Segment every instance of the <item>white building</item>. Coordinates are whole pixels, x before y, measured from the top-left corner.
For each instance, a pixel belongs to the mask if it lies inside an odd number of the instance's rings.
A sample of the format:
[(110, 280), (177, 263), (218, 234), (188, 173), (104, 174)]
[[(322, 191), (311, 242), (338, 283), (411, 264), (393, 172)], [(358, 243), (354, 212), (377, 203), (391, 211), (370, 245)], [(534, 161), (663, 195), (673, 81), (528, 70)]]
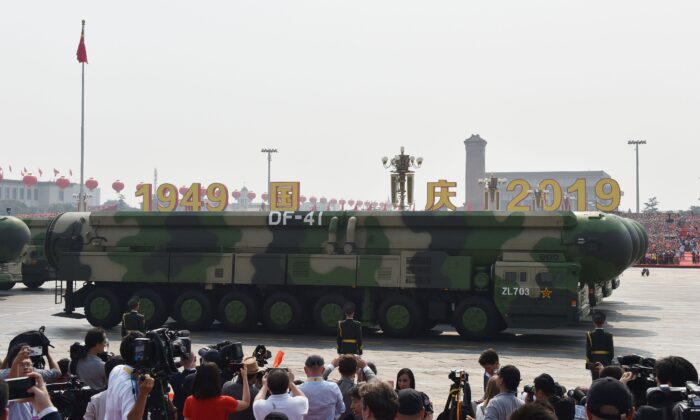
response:
[[(54, 204), (69, 204), (73, 203), (77, 205), (77, 197), (79, 193), (80, 187), (77, 183), (72, 183), (63, 190), (54, 181), (40, 181), (35, 185), (31, 187), (27, 187), (21, 180), (4, 179), (0, 181), (0, 200), (15, 200), (21, 202), (29, 207), (40, 209), (45, 209)], [(86, 188), (83, 190), (88, 196), (88, 206), (100, 206), (100, 188), (91, 191)]]

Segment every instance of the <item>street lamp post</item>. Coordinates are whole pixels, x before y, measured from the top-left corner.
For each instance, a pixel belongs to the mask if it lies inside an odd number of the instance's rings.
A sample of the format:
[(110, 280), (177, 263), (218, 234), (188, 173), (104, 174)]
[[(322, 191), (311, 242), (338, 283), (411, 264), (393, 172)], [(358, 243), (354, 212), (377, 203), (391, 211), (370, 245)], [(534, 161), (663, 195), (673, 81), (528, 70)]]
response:
[(400, 155), (396, 155), (390, 160), (386, 157), (382, 157), (382, 163), (384, 167), (391, 170), (391, 191), (392, 203), (394, 207), (398, 207), (401, 211), (406, 210), (407, 205), (411, 206), (413, 202), (413, 171), (410, 169), (416, 169), (422, 166), (423, 157), (415, 157), (404, 154), (404, 148), (402, 145)]
[(639, 181), (639, 144), (646, 144), (646, 140), (628, 140), (628, 144), (635, 146), (636, 162), (636, 213), (640, 213), (640, 202)]
[(271, 157), (273, 153), (277, 153), (279, 150), (272, 148), (264, 148), (260, 151), (263, 153), (267, 153), (268, 166), (267, 185), (267, 193), (268, 209), (271, 209), (271, 200), (272, 194), (270, 186), (271, 184), (270, 176), (271, 172)]

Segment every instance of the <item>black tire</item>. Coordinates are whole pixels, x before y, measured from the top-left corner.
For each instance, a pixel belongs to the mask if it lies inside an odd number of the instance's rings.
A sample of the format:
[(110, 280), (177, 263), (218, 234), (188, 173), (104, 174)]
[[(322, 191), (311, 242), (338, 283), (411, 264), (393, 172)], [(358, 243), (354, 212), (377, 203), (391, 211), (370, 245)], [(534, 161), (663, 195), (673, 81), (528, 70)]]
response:
[(44, 280), (23, 280), (23, 283), (28, 289), (33, 290), (39, 289), (45, 282)]
[(189, 290), (182, 293), (176, 300), (173, 309), (173, 316), (176, 320), (181, 328), (192, 330), (202, 330), (210, 327), (214, 319), (211, 301), (209, 299), (206, 294), (201, 291), (195, 290)]
[(84, 302), (84, 309), (86, 318), (91, 325), (101, 327), (105, 329), (109, 329), (119, 324), (121, 320), (122, 310), (122, 306), (116, 293), (109, 289), (104, 287), (97, 288), (88, 293)]
[(0, 291), (6, 291), (10, 290), (14, 287), (15, 283), (13, 282), (0, 282)]
[(263, 322), (270, 331), (276, 333), (287, 333), (296, 331), (303, 325), (303, 312), (302, 307), (298, 299), (289, 293), (283, 292), (273, 294), (266, 299), (263, 308)]
[(223, 296), (219, 302), (217, 310), (217, 318), (227, 330), (236, 332), (249, 330), (254, 328), (258, 324), (259, 315), (258, 311), (259, 305), (256, 304), (256, 300), (249, 294), (243, 291), (232, 291)]
[(169, 317), (170, 310), (167, 302), (160, 293), (152, 289), (140, 289), (131, 296), (132, 297), (138, 296), (140, 300), (140, 307), (139, 312), (143, 314), (145, 318), (147, 331), (148, 330), (156, 329), (161, 327), (165, 324)]
[(393, 295), (384, 300), (379, 308), (379, 323), (385, 335), (393, 337), (405, 337), (418, 336), (424, 332), (423, 326), (425, 321), (425, 317), (424, 312), (414, 300), (407, 296), (403, 295)]
[(452, 317), (452, 324), (461, 336), (466, 339), (474, 340), (478, 340), (490, 337), (496, 334), (505, 328), (505, 324), (500, 314), (492, 302), (485, 298), (481, 297), (468, 297), (461, 301), (456, 307)]
[(344, 315), (343, 308), (348, 301), (345, 297), (337, 294), (332, 294), (321, 297), (315, 304), (313, 310), (313, 322), (316, 329), (320, 334), (327, 335), (335, 335), (338, 331), (338, 322), (344, 319)]

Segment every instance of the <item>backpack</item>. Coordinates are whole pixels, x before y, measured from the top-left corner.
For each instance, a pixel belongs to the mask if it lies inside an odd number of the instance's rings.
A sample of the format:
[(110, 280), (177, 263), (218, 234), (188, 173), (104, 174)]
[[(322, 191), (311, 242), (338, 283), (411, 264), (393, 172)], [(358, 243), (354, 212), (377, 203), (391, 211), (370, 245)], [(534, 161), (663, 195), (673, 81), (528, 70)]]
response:
[(48, 353), (48, 347), (55, 347), (50, 344), (50, 340), (44, 334), (45, 329), (44, 325), (37, 330), (34, 330), (23, 332), (13, 338), (9, 344), (9, 349), (11, 349), (17, 345), (23, 343), (27, 344), (33, 348), (41, 347), (41, 355), (31, 357), (32, 363), (36, 369), (44, 369), (45, 365), (44, 357), (42, 357)]

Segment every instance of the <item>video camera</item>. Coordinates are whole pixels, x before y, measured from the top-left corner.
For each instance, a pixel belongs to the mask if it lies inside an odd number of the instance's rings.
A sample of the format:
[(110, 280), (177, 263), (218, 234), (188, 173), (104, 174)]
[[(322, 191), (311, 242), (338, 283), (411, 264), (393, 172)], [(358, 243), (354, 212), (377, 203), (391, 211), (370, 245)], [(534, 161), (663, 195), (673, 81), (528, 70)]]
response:
[(217, 356), (216, 363), (221, 371), (223, 380), (227, 381), (233, 378), (243, 367), (243, 363), (242, 363), (244, 356), (242, 348), (242, 343), (238, 342), (225, 341), (201, 348), (198, 353), (200, 357), (204, 357), (205, 354), (212, 351), (217, 351)]
[(148, 331), (145, 338), (137, 338), (134, 342), (134, 360), (136, 369), (143, 373), (148, 373), (155, 378), (165, 378), (170, 375), (178, 372), (178, 366), (175, 362), (174, 358), (179, 357), (188, 357), (191, 352), (191, 342), (188, 330), (177, 331), (164, 328), (160, 328), (152, 331)]
[(686, 387), (671, 387), (667, 386), (653, 387), (646, 390), (646, 400), (648, 405), (664, 411), (667, 418), (681, 418), (685, 420), (700, 420), (700, 386), (694, 382), (686, 382)]
[(72, 376), (68, 382), (62, 383), (55, 383), (46, 385), (51, 401), (58, 410), (62, 418), (70, 420), (77, 419), (83, 419), (87, 406), (92, 396), (99, 392), (92, 389), (82, 382), (77, 377)]
[(639, 355), (625, 355), (617, 358), (623, 370), (634, 373), (636, 378), (626, 383), (634, 398), (635, 406), (645, 405), (646, 401), (647, 390), (656, 386), (656, 381), (654, 371), (656, 360), (652, 358), (645, 358)]

